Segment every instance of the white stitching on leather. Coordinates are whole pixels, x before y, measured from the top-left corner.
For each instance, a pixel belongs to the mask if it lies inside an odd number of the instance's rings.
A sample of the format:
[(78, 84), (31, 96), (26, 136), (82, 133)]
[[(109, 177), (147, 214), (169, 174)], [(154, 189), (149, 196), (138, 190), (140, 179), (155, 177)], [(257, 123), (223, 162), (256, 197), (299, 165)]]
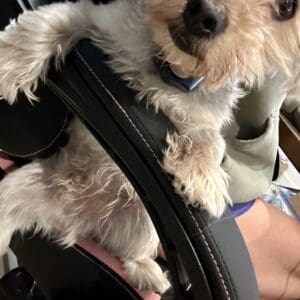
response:
[(219, 223), (223, 223), (221, 222), (231, 219), (236, 219), (232, 216), (228, 216), (228, 217), (223, 218), (216, 220), (216, 221), (209, 224), (204, 227), (203, 231), (210, 228), (210, 227), (214, 226)]
[(146, 140), (142, 134), (131, 119), (125, 110), (116, 99), (113, 94), (109, 91), (103, 83), (98, 77), (79, 52), (77, 48), (75, 50), (77, 54), (82, 61), (92, 74), (95, 78), (105, 90), (114, 102), (123, 113), (126, 117), (135, 130), (141, 138), (144, 143), (149, 150), (157, 161), (159, 163), (160, 163), (158, 158)]
[(62, 134), (66, 127), (67, 122), (69, 113), (67, 109), (66, 111), (64, 121), (61, 128), (57, 134), (51, 141), (48, 145), (44, 147), (39, 149), (35, 152), (24, 155), (20, 155), (11, 153), (3, 149), (0, 149), (0, 151), (7, 155), (12, 156), (18, 158), (29, 158), (39, 154), (40, 153), (47, 150), (51, 148), (51, 147), (58, 139)]
[(206, 246), (213, 261), (217, 270), (219, 277), (223, 285), (224, 290), (226, 294), (228, 300), (232, 300), (231, 299), (229, 292), (222, 274), (220, 270), (220, 268), (208, 243), (205, 236), (198, 223), (191, 211), (188, 208), (188, 211), (196, 225), (201, 236)]
[[(151, 152), (157, 161), (159, 162), (158, 158), (157, 157), (141, 133), (130, 118), (125, 110), (118, 102), (109, 90), (105, 87), (103, 83), (97, 76), (79, 52), (77, 48), (76, 47), (76, 52), (79, 57), (95, 78), (106, 91), (110, 96), (115, 103), (123, 113), (129, 121), (138, 134), (140, 136), (147, 147)], [(207, 241), (205, 236), (202, 231), (198, 223), (193, 215), (189, 209), (188, 210), (200, 233), (211, 256), (215, 265), (221, 281), (222, 283), (228, 300), (231, 300), (231, 298), (227, 287), (225, 283), (224, 279), (217, 262)]]

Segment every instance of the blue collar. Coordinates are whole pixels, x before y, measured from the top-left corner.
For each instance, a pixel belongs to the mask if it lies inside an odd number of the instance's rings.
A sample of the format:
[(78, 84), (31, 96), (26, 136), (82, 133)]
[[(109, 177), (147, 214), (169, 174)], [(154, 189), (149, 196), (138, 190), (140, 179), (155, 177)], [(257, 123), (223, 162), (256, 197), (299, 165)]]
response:
[(197, 78), (191, 77), (187, 77), (185, 78), (178, 75), (174, 73), (174, 72), (171, 68), (168, 62), (165, 62), (156, 57), (155, 56), (154, 61), (155, 65), (157, 66), (160, 73), (160, 76), (163, 81), (169, 85), (173, 86), (187, 93), (192, 91), (196, 88), (204, 81), (204, 77)]

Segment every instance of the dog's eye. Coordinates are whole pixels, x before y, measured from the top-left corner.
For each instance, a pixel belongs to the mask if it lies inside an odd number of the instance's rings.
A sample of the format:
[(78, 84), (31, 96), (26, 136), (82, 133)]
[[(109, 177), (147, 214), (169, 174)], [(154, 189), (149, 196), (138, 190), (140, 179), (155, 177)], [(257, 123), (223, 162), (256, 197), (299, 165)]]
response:
[(277, 0), (278, 5), (276, 11), (275, 9), (274, 15), (277, 20), (282, 21), (287, 20), (291, 18), (295, 15), (298, 5), (298, 0)]

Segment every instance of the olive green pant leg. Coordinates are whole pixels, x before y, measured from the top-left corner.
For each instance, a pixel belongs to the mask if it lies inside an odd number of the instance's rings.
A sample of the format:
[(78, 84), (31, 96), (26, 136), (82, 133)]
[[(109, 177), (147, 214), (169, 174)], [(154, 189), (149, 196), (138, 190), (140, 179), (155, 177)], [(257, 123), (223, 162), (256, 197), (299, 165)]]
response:
[(237, 108), (235, 111), (235, 122), (225, 129), (224, 134), (227, 144), (227, 148), (225, 158), (223, 163), (223, 167), (230, 176), (229, 185), (229, 192), (234, 203), (249, 201), (261, 195), (267, 191), (271, 185), (278, 148), (279, 112), (285, 96), (280, 90), (281, 82), (280, 76), (272, 78), (268, 79), (263, 89), (253, 91), (246, 97), (240, 100)]

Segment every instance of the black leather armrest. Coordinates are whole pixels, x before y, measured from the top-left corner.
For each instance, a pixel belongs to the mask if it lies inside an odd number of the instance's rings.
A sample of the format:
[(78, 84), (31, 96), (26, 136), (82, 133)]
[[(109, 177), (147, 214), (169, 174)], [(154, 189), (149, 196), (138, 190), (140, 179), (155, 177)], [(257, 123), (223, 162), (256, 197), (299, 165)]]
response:
[[(5, 101), (0, 100), (0, 126), (1, 130), (0, 141), (0, 150), (13, 158), (18, 158), (24, 161), (30, 159), (40, 157), (46, 157), (56, 152), (58, 148), (66, 143), (67, 137), (64, 130), (67, 126), (71, 116), (65, 106), (51, 92), (47, 87), (40, 85), (35, 93), (39, 98), (44, 100), (39, 103), (35, 102), (34, 105), (30, 104), (22, 94), (18, 94), (18, 101), (12, 106)], [(28, 7), (21, 0), (2, 0), (0, 3), (0, 28), (1, 30), (8, 24), (10, 19), (15, 18), (22, 10), (19, 4), (23, 3), (22, 8)], [(37, 2), (42, 0), (34, 0)]]
[[(17, 256), (19, 265), (24, 266), (26, 270), (36, 281), (44, 297), (46, 297), (39, 300), (91, 300), (110, 299), (115, 300), (119, 299), (126, 300), (142, 300), (135, 290), (117, 274), (103, 263), (95, 258), (79, 247), (72, 247), (65, 249), (53, 242), (48, 240), (44, 237), (29, 232), (27, 235), (15, 234), (11, 242), (11, 246)], [(10, 297), (7, 296), (0, 300), (25, 300), (24, 297), (20, 298)], [(19, 292), (14, 290), (9, 293), (15, 295)], [(32, 297), (26, 299), (37, 299)]]
[[(49, 87), (79, 116), (97, 139), (121, 168), (135, 187), (146, 207), (157, 229), (164, 247), (172, 275), (175, 291), (176, 299), (190, 299), (187, 295), (193, 295), (194, 299), (236, 299), (249, 300), (258, 299), (257, 285), (250, 259), (243, 240), (233, 218), (227, 213), (219, 220), (209, 218), (205, 212), (194, 208), (185, 206), (179, 196), (175, 193), (169, 178), (163, 171), (160, 166), (161, 153), (165, 145), (165, 137), (168, 131), (174, 130), (172, 124), (160, 113), (155, 114), (153, 108), (147, 108), (134, 100), (134, 92), (126, 87), (119, 77), (112, 73), (106, 64), (107, 59), (106, 55), (97, 49), (89, 41), (85, 40), (79, 43), (70, 54), (61, 73), (53, 72), (48, 83)], [(187, 277), (192, 287), (187, 293), (184, 288)]]

